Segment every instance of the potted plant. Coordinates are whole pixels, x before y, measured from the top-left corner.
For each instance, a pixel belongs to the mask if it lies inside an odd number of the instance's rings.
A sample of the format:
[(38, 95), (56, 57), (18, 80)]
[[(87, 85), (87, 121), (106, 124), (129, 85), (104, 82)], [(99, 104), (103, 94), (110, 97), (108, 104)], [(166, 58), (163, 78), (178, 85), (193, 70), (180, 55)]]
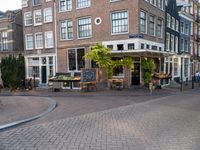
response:
[(146, 86), (149, 86), (150, 81), (151, 83), (152, 78), (153, 70), (155, 67), (155, 63), (153, 59), (149, 58), (150, 59), (143, 59), (141, 64), (143, 73), (143, 77), (144, 83)]

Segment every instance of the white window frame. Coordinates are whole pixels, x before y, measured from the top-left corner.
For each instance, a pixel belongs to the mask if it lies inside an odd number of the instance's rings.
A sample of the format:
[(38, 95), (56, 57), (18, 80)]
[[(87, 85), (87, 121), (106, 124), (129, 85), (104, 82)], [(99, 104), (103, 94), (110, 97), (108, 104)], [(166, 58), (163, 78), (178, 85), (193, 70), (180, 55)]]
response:
[[(66, 40), (73, 40), (73, 21), (69, 19), (70, 20), (64, 20), (60, 21), (60, 39), (61, 41)], [(69, 38), (68, 34), (68, 30), (69, 26), (68, 27), (68, 22), (71, 22), (72, 24), (72, 38)], [(66, 30), (65, 28), (66, 32), (65, 30), (66, 34), (65, 38), (62, 38), (62, 32), (61, 27), (62, 21), (65, 25)]]
[[(42, 12), (40, 8), (39, 10), (35, 10), (34, 13), (34, 26), (42, 25)], [(41, 20), (40, 18), (41, 22), (37, 23), (36, 22), (36, 14), (37, 12), (41, 13), (40, 17), (41, 15)]]
[[(140, 27), (140, 33), (147, 34), (147, 12), (143, 10), (140, 10), (140, 15), (139, 19), (140, 17), (140, 23), (139, 21)], [(144, 13), (146, 17), (145, 24), (145, 32), (141, 32), (141, 12), (143, 12)]]
[(79, 6), (79, 2), (78, 4), (79, 1), (82, 2), (86, 1), (86, 0), (76, 0), (76, 9), (78, 9), (87, 8), (91, 6), (91, 0), (87, 0), (88, 2), (89, 4), (85, 6)]
[(61, 0), (59, 0), (59, 12), (62, 12), (71, 11), (73, 6), (72, 1), (73, 0), (70, 0), (71, 4), (71, 8), (70, 6), (68, 10), (67, 7), (68, 9), (67, 5), (67, 3), (68, 5), (67, 0), (64, 0), (65, 6), (66, 7), (62, 10), (60, 6), (61, 6), (60, 3), (61, 5)]
[[(35, 34), (35, 49), (43, 49), (43, 40), (43, 36), (42, 32), (38, 32), (36, 33)], [(42, 40), (40, 41), (42, 41), (41, 45), (42, 45), (41, 47), (38, 47), (37, 42), (36, 35), (37, 35), (40, 34), (42, 38)]]
[[(92, 20), (91, 16), (88, 16), (84, 17), (78, 18), (77, 23), (77, 35), (78, 39), (85, 39), (93, 37), (92, 36)], [(90, 22), (91, 30), (91, 35), (84, 37), (80, 37), (79, 32), (79, 20), (83, 20), (81, 19), (90, 19), (91, 24)]]
[[(46, 8), (42, 11), (44, 11), (43, 14), (44, 12), (44, 17), (43, 18), (45, 23), (48, 23), (53, 21), (53, 12), (51, 7), (47, 7), (49, 8)], [(47, 16), (46, 16), (48, 11), (51, 11), (49, 13), (51, 14)]]
[[(33, 38), (34, 40), (33, 34), (27, 34), (25, 35), (26, 45), (26, 50), (32, 50), (34, 45), (34, 41)], [(28, 47), (28, 43), (27, 39), (28, 41), (27, 36), (32, 36), (32, 47), (28, 48), (27, 45)]]
[[(33, 15), (32, 17), (32, 12), (25, 12), (24, 15), (24, 25), (27, 26), (31, 26), (33, 23), (33, 17), (32, 19)], [(25, 15), (30, 14), (31, 15), (29, 19), (30, 21), (31, 19), (31, 23), (29, 24), (27, 24), (27, 16)]]
[[(54, 38), (53, 31), (47, 31), (44, 33), (45, 41), (45, 48), (53, 48), (54, 46), (54, 40), (53, 36)], [(48, 36), (47, 38), (48, 34), (52, 34), (51, 35), (52, 38), (48, 38)], [(52, 44), (48, 45), (50, 41), (50, 43)]]
[[(117, 35), (124, 34), (128, 34), (129, 32), (129, 11), (127, 10), (123, 10), (121, 11), (117, 11), (111, 12), (110, 17), (111, 22), (110, 20), (111, 23), (111, 35)], [(127, 31), (123, 32), (119, 32), (117, 33), (113, 32), (113, 24), (112, 15), (115, 13), (122, 13), (123, 12), (127, 12), (127, 19), (128, 23), (127, 26)]]

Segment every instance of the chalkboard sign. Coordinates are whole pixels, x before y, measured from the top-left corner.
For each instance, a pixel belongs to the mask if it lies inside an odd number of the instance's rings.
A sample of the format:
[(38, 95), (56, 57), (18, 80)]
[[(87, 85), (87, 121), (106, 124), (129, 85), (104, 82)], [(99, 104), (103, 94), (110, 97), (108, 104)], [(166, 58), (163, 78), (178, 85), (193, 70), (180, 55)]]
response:
[(96, 69), (82, 69), (81, 78), (83, 83), (84, 82), (95, 82), (97, 78), (96, 73)]

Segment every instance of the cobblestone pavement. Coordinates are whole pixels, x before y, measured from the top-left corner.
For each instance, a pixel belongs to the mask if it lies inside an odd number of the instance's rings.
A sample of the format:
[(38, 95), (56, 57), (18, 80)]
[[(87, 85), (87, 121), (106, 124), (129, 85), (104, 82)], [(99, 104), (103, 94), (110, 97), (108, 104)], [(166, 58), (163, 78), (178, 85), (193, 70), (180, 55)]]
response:
[(199, 90), (191, 94), (189, 93), (178, 94), (142, 103), (138, 103), (113, 109), (83, 115), (64, 119), (51, 122), (52, 123), (45, 123), (24, 128), (20, 128), (0, 133), (0, 149), (3, 150), (75, 150), (200, 150), (200, 107)]

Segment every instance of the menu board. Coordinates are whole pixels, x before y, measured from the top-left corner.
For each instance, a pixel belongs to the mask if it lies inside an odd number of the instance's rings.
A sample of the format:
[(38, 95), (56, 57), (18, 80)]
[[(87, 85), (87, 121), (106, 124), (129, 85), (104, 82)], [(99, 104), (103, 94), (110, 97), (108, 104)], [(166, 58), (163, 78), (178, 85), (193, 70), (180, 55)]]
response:
[(95, 82), (97, 80), (96, 69), (92, 68), (94, 69), (82, 69), (82, 70), (81, 76), (82, 82)]

